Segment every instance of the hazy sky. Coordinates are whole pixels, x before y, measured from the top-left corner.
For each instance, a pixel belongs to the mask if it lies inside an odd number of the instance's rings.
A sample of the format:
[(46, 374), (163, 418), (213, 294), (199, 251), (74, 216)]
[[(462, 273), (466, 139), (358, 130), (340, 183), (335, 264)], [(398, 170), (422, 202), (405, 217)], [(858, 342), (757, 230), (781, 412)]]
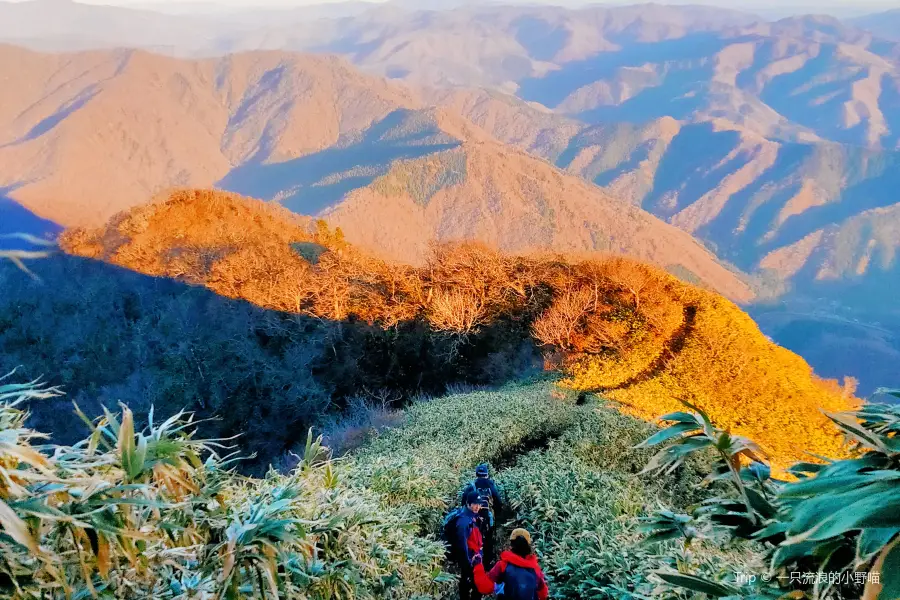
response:
[[(900, 8), (900, 0), (671, 0), (654, 0), (661, 3), (674, 4), (706, 4), (723, 6), (746, 5), (754, 5), (763, 7), (794, 6), (807, 6), (811, 8), (819, 6), (840, 6), (850, 8), (860, 6), (874, 6), (886, 9), (893, 8)], [(82, 3), (120, 5), (177, 4), (181, 3), (198, 4), (238, 4), (246, 6), (259, 5), (271, 5), (294, 6), (343, 2), (347, 0), (74, 0)], [(639, 4), (650, 0), (636, 0), (632, 2), (624, 0), (548, 0), (544, 2), (537, 0), (505, 0), (512, 4), (524, 3), (545, 4), (571, 4), (575, 5), (596, 4)], [(18, 2), (27, 0), (0, 0), (10, 2)], [(372, 2), (383, 2), (387, 0), (365, 0)]]
[[(653, 1), (670, 4), (708, 4), (755, 12), (765, 16), (777, 16), (802, 13), (824, 13), (839, 16), (847, 16), (900, 8), (900, 0), (629, 0), (499, 0), (505, 3), (514, 4), (546, 4), (568, 6), (582, 6), (588, 4), (632, 4)], [(187, 7), (217, 6), (230, 7), (275, 6), (282, 7), (339, 3), (347, 0), (74, 0), (83, 3), (149, 7), (156, 5), (162, 10), (174, 9), (181, 13)], [(404, 0), (407, 7), (416, 3), (412, 0)], [(366, 0), (372, 2), (383, 2), (387, 0)], [(0, 0), (16, 2), (27, 0)]]

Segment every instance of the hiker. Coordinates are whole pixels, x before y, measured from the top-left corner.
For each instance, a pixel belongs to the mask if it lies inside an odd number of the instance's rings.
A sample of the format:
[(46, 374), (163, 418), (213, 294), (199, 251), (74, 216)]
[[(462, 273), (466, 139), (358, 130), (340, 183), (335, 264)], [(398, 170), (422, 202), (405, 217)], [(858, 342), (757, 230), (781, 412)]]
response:
[(464, 498), (465, 506), (453, 512), (445, 522), (451, 559), (458, 565), (460, 571), (459, 594), (460, 600), (479, 600), (482, 596), (477, 590), (474, 580), (473, 567), (473, 562), (476, 556), (481, 557), (483, 549), (483, 540), (479, 523), (484, 501), (478, 491), (468, 491)]
[(489, 572), (485, 572), (481, 555), (476, 555), (473, 560), (473, 574), (478, 592), (485, 595), (495, 593), (503, 600), (546, 600), (549, 596), (549, 589), (536, 557), (532, 552), (531, 537), (526, 529), (515, 529), (510, 536), (510, 550), (502, 552), (500, 560)]
[(485, 502), (481, 512), (481, 530), (484, 543), (483, 558), (491, 565), (496, 558), (494, 535), (496, 522), (499, 520), (502, 509), (502, 503), (498, 487), (490, 476), (489, 467), (485, 462), (477, 466), (475, 470), (475, 479), (467, 484), (461, 492), (461, 496), (465, 496), (468, 492), (475, 491), (479, 493)]

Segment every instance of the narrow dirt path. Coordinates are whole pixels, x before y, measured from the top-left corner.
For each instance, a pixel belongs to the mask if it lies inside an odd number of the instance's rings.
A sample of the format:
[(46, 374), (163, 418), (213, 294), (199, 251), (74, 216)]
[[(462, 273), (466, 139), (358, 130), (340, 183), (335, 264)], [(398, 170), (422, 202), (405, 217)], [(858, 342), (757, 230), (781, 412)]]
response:
[[(514, 468), (518, 465), (520, 458), (536, 451), (547, 450), (553, 442), (566, 433), (571, 425), (559, 429), (543, 432), (539, 435), (527, 436), (515, 445), (503, 450), (500, 454), (487, 460), (492, 468), (491, 477), (496, 481), (504, 471)], [(494, 561), (498, 560), (501, 552), (506, 549), (509, 536), (516, 525), (515, 520), (516, 515), (510, 512), (510, 499), (509, 490), (498, 483), (504, 505), (504, 511), (496, 520), (494, 533), (495, 555), (489, 560)], [(454, 497), (450, 506), (456, 506), (458, 498)], [(455, 565), (448, 565), (452, 572), (456, 572)], [(487, 569), (493, 565), (486, 565)]]
[[(569, 429), (571, 425), (559, 429), (545, 432), (539, 435), (527, 437), (519, 444), (506, 450), (491, 463), (494, 470), (491, 475), (495, 480), (502, 479), (502, 474), (506, 471), (517, 467), (521, 458), (534, 453), (548, 450), (552, 443), (562, 437)], [(510, 489), (498, 482), (504, 504), (504, 513), (497, 518), (494, 532), (495, 554), (492, 560), (498, 560), (501, 552), (507, 548), (509, 536), (518, 525), (516, 521), (517, 515), (510, 510)]]
[(698, 309), (696, 306), (685, 306), (683, 322), (679, 327), (665, 343), (661, 352), (645, 369), (628, 379), (614, 386), (600, 387), (587, 390), (587, 392), (600, 394), (604, 392), (627, 389), (635, 385), (656, 377), (662, 374), (668, 367), (669, 362), (681, 352), (688, 338), (693, 333)]
[(519, 458), (536, 450), (544, 450), (548, 449), (551, 443), (562, 436), (568, 429), (568, 427), (562, 429), (524, 438), (518, 445), (508, 448), (490, 462), (494, 469), (494, 475), (498, 474), (503, 471), (514, 467), (517, 465)]

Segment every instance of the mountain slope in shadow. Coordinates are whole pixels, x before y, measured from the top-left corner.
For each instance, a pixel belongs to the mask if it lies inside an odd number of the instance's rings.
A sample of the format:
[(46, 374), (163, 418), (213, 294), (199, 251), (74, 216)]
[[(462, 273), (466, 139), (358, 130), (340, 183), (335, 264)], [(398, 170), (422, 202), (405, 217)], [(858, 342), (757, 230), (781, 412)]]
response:
[(395, 161), (416, 159), (458, 147), (462, 143), (441, 130), (427, 111), (397, 110), (363, 132), (347, 135), (331, 148), (288, 161), (275, 163), (249, 163), (235, 169), (217, 183), (218, 187), (243, 195), (277, 201), (295, 213), (314, 216), (334, 206), (353, 190), (367, 186), (388, 172)]
[(263, 473), (306, 439), (307, 430), (344, 409), (348, 400), (375, 390), (387, 392), (398, 407), (414, 396), (443, 394), (449, 385), (497, 385), (540, 369), (540, 351), (530, 338), (528, 328), (485, 327), (463, 347), (452, 349), (452, 340), (415, 319), (404, 319), (388, 330), (355, 318), (337, 320), (267, 309), (239, 297), (227, 297), (194, 283), (198, 272), (180, 279), (142, 274), (107, 262), (62, 254), (28, 263), (40, 280), (33, 280), (7, 261), (0, 260), (0, 369), (4, 374), (18, 367), (21, 378), (41, 378), (64, 389), (66, 396), (29, 404), (31, 425), (51, 433), (58, 444), (80, 441), (87, 433), (78, 420), (72, 402), (92, 418), (125, 400), (143, 423), (152, 409), (159, 420), (183, 410), (196, 413), (201, 436), (216, 438), (239, 436), (234, 442), (247, 458), (238, 465), (244, 471)]
[(62, 231), (62, 227), (51, 221), (40, 217), (31, 212), (21, 205), (3, 194), (3, 190), (0, 190), (0, 249), (24, 248), (29, 245), (25, 242), (7, 237), (12, 234), (23, 233), (47, 239), (53, 239)]
[[(223, 346), (219, 353), (195, 349), (180, 335), (170, 363), (180, 375), (174, 380), (209, 381), (212, 387), (238, 380), (249, 388), (236, 392), (279, 394), (297, 411), (316, 404), (311, 393), (301, 379), (283, 387), (288, 364), (311, 370), (319, 379), (354, 394), (356, 383), (402, 392), (433, 388), (456, 380), (496, 383), (541, 365), (538, 343), (555, 348), (568, 358), (561, 363), (579, 389), (611, 389), (624, 405), (634, 407), (638, 397), (675, 405), (679, 397), (701, 397), (710, 410), (733, 413), (734, 423), (755, 431), (754, 439), (779, 439), (777, 451), (786, 450), (827, 421), (818, 409), (847, 403), (837, 386), (816, 379), (803, 359), (770, 343), (746, 314), (722, 296), (684, 283), (661, 270), (622, 257), (510, 256), (470, 242), (437, 246), (423, 268), (379, 260), (348, 244), (341, 234), (319, 221), (311, 232), (308, 222), (274, 205), (213, 191), (175, 193), (164, 201), (123, 214), (101, 229), (69, 231), (63, 236), (63, 249), (153, 275), (173, 277), (234, 299), (246, 299), (265, 309), (284, 312), (264, 329), (244, 321), (241, 335), (224, 314), (222, 326), (203, 326), (201, 331)], [(198, 317), (186, 302), (170, 318), (149, 317), (159, 322), (149, 336), (178, 331), (173, 325), (191, 325)], [(136, 318), (144, 328), (145, 300), (132, 298), (121, 310), (107, 310), (107, 318), (126, 323)], [(759, 421), (747, 425), (741, 406), (772, 406), (776, 431)], [(277, 409), (239, 396), (232, 417), (270, 410), (263, 418), (277, 418)], [(221, 375), (213, 365), (228, 355), (235, 343), (247, 364), (224, 364), (230, 373)], [(283, 447), (289, 423), (278, 423), (269, 444)], [(249, 337), (277, 358), (269, 362), (252, 349), (241, 346)], [(800, 412), (814, 420), (784, 426), (784, 415)], [(585, 306), (574, 325), (568, 320), (573, 300)], [(142, 360), (140, 345), (119, 344)], [(262, 418), (256, 426), (261, 436), (269, 425)], [(645, 407), (640, 416), (653, 419), (657, 415)]]

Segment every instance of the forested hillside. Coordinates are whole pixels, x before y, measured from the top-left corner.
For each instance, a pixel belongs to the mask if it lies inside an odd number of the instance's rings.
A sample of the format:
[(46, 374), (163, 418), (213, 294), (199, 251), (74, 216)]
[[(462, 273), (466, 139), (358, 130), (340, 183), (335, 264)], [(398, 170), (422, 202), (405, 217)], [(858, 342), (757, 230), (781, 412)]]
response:
[[(559, 256), (509, 256), (472, 244), (437, 246), (423, 268), (375, 260), (351, 246), (323, 222), (309, 223), (255, 201), (222, 194), (179, 193), (157, 204), (120, 216), (105, 229), (67, 231), (61, 243), (68, 254), (34, 266), (44, 286), (8, 270), (3, 314), (4, 368), (24, 364), (30, 377), (46, 374), (94, 409), (127, 396), (141, 415), (152, 405), (165, 414), (184, 408), (221, 419), (205, 426), (210, 435), (229, 436), (243, 431), (242, 446), (257, 453), (260, 468), (292, 448), (300, 431), (343, 406), (356, 394), (400, 403), (421, 393), (436, 394), (455, 383), (496, 384), (549, 368), (564, 373), (570, 389), (602, 392), (621, 404), (622, 410), (649, 420), (689, 399), (725, 425), (752, 436), (771, 450), (776, 465), (785, 466), (813, 447), (822, 455), (840, 454), (840, 440), (819, 409), (838, 410), (853, 405), (852, 389), (818, 379), (803, 360), (767, 341), (749, 317), (728, 301), (652, 267), (617, 257), (574, 260)], [(48, 429), (75, 435), (58, 411), (35, 409)]]
[[(9, 84), (0, 91), (0, 218), (36, 234), (74, 225), (100, 226), (108, 218), (175, 186), (217, 187), (284, 204), (296, 212), (339, 224), (352, 242), (393, 260), (422, 260), (430, 241), (474, 238), (513, 252), (542, 248), (559, 251), (619, 251), (681, 273), (683, 268), (735, 301), (767, 301), (765, 311), (797, 316), (796, 327), (818, 322), (816, 351), (781, 327), (766, 331), (832, 377), (854, 375), (865, 393), (884, 383), (900, 384), (891, 366), (900, 346), (890, 335), (871, 344), (870, 328), (893, 327), (900, 317), (888, 299), (896, 293), (898, 212), (895, 194), (900, 127), (900, 47), (892, 31), (896, 10), (853, 20), (802, 14), (771, 21), (754, 14), (705, 6), (586, 6), (422, 5), (401, 2), (209, 13), (183, 14), (47, 0), (0, 4), (1, 59), (9, 63)], [(851, 324), (836, 334), (864, 352), (865, 358), (846, 360), (817, 313), (825, 308)]]

